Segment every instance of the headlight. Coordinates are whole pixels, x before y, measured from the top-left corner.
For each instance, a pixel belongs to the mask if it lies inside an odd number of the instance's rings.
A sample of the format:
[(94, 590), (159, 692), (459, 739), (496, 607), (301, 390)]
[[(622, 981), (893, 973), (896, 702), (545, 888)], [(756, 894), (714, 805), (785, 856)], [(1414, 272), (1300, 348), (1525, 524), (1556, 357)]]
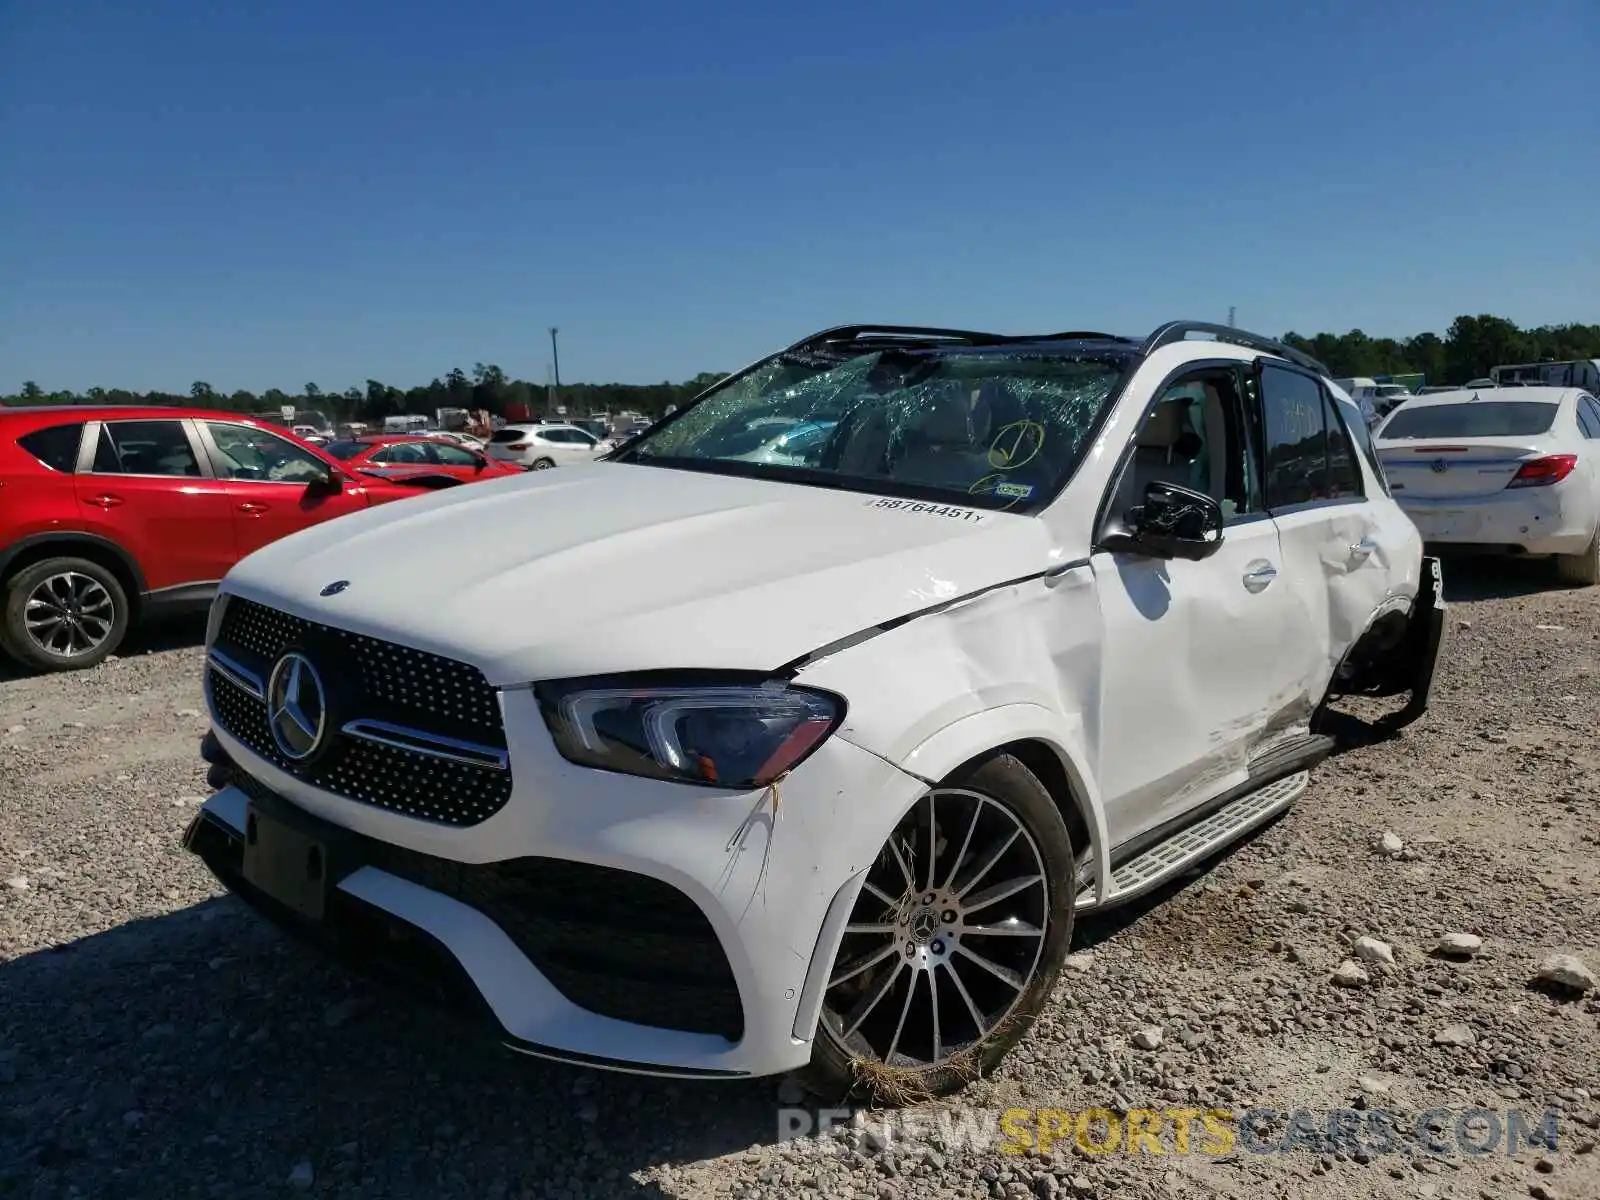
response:
[(626, 681), (591, 679), (537, 684), (535, 690), (557, 746), (564, 757), (577, 764), (652, 778), (742, 790), (768, 785), (798, 765), (832, 732), (844, 715), (845, 703), (835, 695), (772, 681), (743, 684), (628, 685)]

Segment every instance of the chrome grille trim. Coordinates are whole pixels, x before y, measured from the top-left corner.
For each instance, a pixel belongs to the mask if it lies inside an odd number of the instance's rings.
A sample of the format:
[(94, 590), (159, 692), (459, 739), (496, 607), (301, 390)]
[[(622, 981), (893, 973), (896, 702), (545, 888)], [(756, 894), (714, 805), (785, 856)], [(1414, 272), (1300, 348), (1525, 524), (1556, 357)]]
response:
[(509, 754), (505, 750), (377, 720), (361, 719), (343, 724), (341, 732), (349, 736), (391, 747), (475, 766), (504, 770), (509, 769)]
[(208, 663), (210, 667), (258, 700), (265, 700), (265, 686), (261, 678), (221, 651), (213, 648), (208, 654)]

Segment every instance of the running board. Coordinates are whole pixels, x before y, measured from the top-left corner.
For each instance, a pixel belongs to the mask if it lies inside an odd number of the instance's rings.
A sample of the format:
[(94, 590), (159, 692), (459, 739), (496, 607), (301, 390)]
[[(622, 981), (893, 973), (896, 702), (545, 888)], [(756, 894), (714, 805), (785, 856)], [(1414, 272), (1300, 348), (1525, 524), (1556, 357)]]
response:
[(1309, 771), (1302, 770), (1248, 792), (1113, 869), (1108, 897), (1096, 898), (1092, 886), (1080, 892), (1075, 905), (1079, 913), (1123, 903), (1156, 888), (1289, 808), (1307, 788)]

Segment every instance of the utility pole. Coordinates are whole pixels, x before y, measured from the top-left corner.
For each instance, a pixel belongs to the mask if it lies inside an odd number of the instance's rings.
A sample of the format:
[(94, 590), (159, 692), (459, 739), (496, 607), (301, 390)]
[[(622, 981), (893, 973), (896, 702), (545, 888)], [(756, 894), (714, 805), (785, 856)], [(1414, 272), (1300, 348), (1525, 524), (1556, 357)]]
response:
[(554, 378), (554, 385), (552, 395), (552, 408), (559, 397), (560, 380), (559, 373), (559, 357), (557, 347), (557, 341), (558, 327), (550, 327), (549, 331), (551, 340)]
[(1230, 306), (1228, 310), (1228, 316), (1227, 323), (1230, 328), (1235, 327), (1236, 306)]

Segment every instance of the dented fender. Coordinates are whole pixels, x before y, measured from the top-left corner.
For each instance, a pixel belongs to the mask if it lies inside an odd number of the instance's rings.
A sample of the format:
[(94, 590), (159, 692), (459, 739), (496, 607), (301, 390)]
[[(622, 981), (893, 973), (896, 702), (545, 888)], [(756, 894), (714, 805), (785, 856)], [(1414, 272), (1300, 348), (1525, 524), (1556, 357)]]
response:
[(849, 711), (836, 735), (932, 785), (964, 763), (1012, 741), (1031, 740), (1050, 748), (1062, 765), (1091, 843), (1074, 849), (1081, 855), (1088, 850), (1097, 880), (1109, 877), (1109, 848), (1101, 794), (1096, 781), (1103, 628), (1092, 573), (1085, 564), (1065, 564), (1052, 572), (1002, 586), (886, 630), (872, 632), (827, 655), (807, 662), (795, 674), (795, 680), (849, 697)]

